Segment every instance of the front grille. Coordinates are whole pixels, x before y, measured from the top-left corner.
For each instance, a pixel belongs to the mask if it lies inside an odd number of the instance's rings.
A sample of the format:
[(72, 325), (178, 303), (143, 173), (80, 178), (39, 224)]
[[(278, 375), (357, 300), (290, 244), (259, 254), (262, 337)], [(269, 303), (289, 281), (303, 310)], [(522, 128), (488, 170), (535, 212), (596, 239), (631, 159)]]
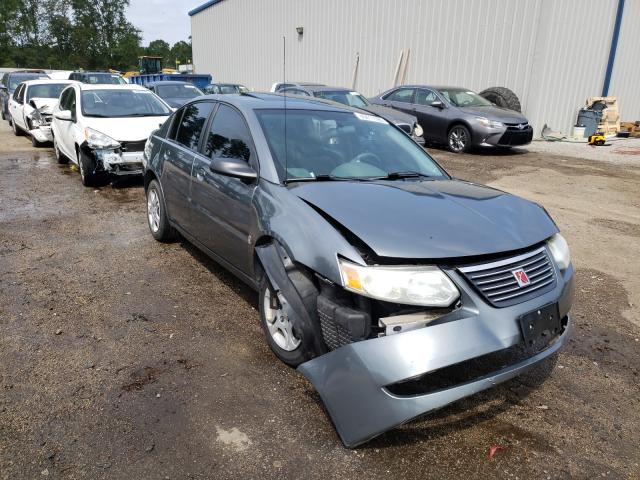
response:
[(48, 126), (51, 124), (52, 119), (52, 115), (50, 114), (42, 114), (41, 116), (43, 125)]
[[(489, 303), (496, 307), (505, 307), (520, 303), (543, 294), (553, 289), (556, 285), (555, 271), (545, 247), (541, 247), (529, 253), (489, 263), (462, 267), (457, 269)], [(520, 269), (524, 270), (530, 282), (528, 285), (520, 286), (513, 272)]]
[(140, 140), (142, 141), (137, 141), (121, 142), (121, 150), (124, 152), (143, 152), (145, 147), (146, 141), (147, 140)]
[[(506, 123), (507, 128), (497, 144), (504, 146), (515, 146), (528, 144), (532, 141), (533, 135), (533, 128), (528, 123), (518, 124), (514, 124)], [(520, 125), (526, 125), (522, 129), (518, 127)]]

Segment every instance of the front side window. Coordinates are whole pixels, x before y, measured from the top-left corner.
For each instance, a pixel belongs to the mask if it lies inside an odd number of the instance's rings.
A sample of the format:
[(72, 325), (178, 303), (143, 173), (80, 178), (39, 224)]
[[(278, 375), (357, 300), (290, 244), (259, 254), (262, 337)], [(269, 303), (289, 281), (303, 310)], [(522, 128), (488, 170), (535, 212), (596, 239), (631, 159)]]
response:
[(453, 89), (440, 90), (441, 95), (448, 101), (455, 106), (460, 107), (474, 107), (491, 106), (492, 103), (474, 92), (468, 90), (456, 88), (451, 88)]
[(359, 179), (363, 180), (387, 177), (391, 174), (409, 173), (436, 178), (448, 178), (446, 174), (428, 154), (404, 133), (380, 117), (358, 112), (268, 109), (255, 111), (257, 115), (270, 148), (280, 180), (313, 180), (322, 175), (340, 179)]
[(401, 88), (396, 90), (387, 96), (384, 100), (406, 103), (412, 103), (413, 98), (414, 94), (414, 88)]
[(415, 102), (417, 104), (426, 106), (430, 106), (433, 102), (438, 100), (434, 92), (424, 89), (418, 89), (416, 93), (416, 97)]
[(228, 158), (241, 159), (249, 163), (252, 158), (253, 144), (250, 132), (241, 114), (234, 109), (226, 105), (221, 104), (215, 116), (206, 140), (205, 149), (205, 154), (212, 158)]
[(27, 89), (27, 102), (33, 98), (49, 98), (47, 99), (59, 98), (61, 92), (69, 85), (65, 84), (46, 83), (48, 84), (32, 85)]
[(364, 97), (357, 92), (341, 91), (319, 91), (314, 93), (316, 97), (334, 101), (346, 105), (359, 108), (365, 107), (371, 104)]
[(207, 120), (214, 107), (214, 102), (198, 102), (186, 106), (183, 110), (183, 114), (177, 127), (177, 131), (175, 141), (194, 151), (198, 151), (198, 146), (201, 135)]
[(81, 101), (83, 115), (89, 117), (101, 117), (105, 118), (128, 117), (161, 116), (169, 115), (171, 111), (158, 97), (148, 90), (110, 89), (101, 89), (97, 90), (86, 90), (81, 93)]
[(22, 99), (21, 95), (24, 88), (24, 85), (20, 84), (21, 85), (18, 85), (14, 92), (13, 97), (14, 100), (19, 103), (22, 103)]

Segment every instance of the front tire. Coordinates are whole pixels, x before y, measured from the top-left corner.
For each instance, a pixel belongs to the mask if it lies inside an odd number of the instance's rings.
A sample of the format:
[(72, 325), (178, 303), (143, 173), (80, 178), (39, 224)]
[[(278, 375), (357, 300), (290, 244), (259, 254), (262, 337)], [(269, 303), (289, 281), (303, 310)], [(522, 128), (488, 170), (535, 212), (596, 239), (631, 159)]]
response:
[(15, 121), (11, 121), (11, 124), (13, 132), (15, 136), (22, 136), (23, 134), (22, 130), (16, 125)]
[(276, 356), (284, 363), (294, 368), (315, 355), (308, 352), (303, 341), (295, 330), (291, 321), (284, 311), (280, 298), (286, 299), (274, 291), (264, 273), (259, 281), (259, 302), (260, 320), (268, 345)]
[(32, 134), (31, 139), (32, 146), (35, 148), (38, 148), (42, 146), (43, 144), (37, 140), (36, 139)]
[(454, 125), (450, 130), (448, 134), (448, 145), (450, 150), (454, 153), (463, 153), (469, 150), (471, 143), (471, 135), (467, 127), (463, 125)]
[(157, 241), (163, 242), (167, 242), (175, 239), (175, 231), (170, 224), (167, 214), (163, 195), (158, 182), (154, 179), (149, 184), (146, 191), (147, 203), (147, 216), (149, 228), (152, 235)]
[(107, 178), (107, 173), (97, 173), (95, 160), (89, 155), (81, 151), (78, 154), (78, 165), (80, 172), (82, 184), (87, 187), (95, 187), (103, 185)]

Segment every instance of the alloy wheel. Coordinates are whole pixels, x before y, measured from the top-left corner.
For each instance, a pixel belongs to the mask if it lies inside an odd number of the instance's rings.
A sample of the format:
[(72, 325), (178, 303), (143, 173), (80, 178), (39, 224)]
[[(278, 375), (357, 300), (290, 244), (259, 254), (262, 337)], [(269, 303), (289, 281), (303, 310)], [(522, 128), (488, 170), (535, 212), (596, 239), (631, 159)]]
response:
[(160, 225), (160, 201), (159, 196), (155, 188), (151, 188), (148, 193), (147, 205), (149, 226), (154, 233), (158, 232)]
[(456, 152), (464, 151), (467, 145), (469, 140), (467, 131), (462, 127), (457, 126), (452, 129), (449, 134), (449, 145), (452, 150)]
[(264, 295), (263, 304), (264, 313), (268, 331), (278, 347), (286, 351), (294, 351), (302, 341), (294, 336), (292, 324), (283, 310), (282, 306), (273, 292), (268, 286)]

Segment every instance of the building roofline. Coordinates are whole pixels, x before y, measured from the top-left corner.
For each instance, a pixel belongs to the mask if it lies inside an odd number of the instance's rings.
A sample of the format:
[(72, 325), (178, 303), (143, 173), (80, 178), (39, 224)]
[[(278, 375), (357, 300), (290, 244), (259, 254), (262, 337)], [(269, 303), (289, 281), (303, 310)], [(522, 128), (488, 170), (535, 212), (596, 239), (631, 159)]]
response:
[(188, 12), (188, 16), (192, 16), (214, 5), (223, 1), (224, 0), (210, 0), (206, 2), (197, 7), (196, 7)]

